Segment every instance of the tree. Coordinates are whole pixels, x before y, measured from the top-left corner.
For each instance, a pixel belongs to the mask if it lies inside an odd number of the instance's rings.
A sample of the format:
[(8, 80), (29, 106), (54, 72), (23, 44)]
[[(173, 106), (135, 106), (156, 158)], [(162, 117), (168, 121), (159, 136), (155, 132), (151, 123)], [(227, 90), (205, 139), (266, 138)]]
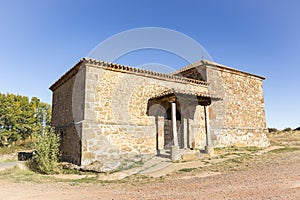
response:
[(277, 132), (279, 131), (275, 128), (268, 128), (269, 133), (276, 132)]
[(20, 104), (16, 101), (15, 97), (16, 96), (11, 94), (3, 95), (5, 94), (0, 94), (0, 135), (1, 135), (0, 139), (6, 143), (10, 143), (17, 140), (21, 138), (18, 134), (17, 128), (19, 119), (21, 113)]
[(45, 130), (50, 128), (51, 116), (51, 105), (41, 102), (38, 98), (34, 97), (29, 102), (29, 98), (25, 96), (10, 94), (0, 94), (0, 146), (7, 145), (13, 142), (30, 137), (34, 134), (42, 134)]
[(287, 126), (284, 130), (283, 128), (283, 132), (287, 132), (292, 131), (292, 128), (288, 127)]

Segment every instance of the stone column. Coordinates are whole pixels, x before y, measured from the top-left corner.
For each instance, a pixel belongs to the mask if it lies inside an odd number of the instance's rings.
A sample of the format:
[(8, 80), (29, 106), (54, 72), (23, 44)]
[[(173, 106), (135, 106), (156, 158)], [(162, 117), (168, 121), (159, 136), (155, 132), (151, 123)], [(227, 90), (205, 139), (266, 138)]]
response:
[(176, 118), (176, 103), (174, 102), (171, 103), (172, 109), (172, 121), (173, 137), (174, 144), (175, 145), (171, 146), (171, 159), (172, 161), (176, 161), (180, 160), (180, 156), (181, 157), (179, 148), (178, 143), (177, 129)]
[(205, 149), (206, 153), (211, 154), (215, 153), (214, 152), (213, 145), (212, 147), (211, 140), (210, 132), (209, 121), (209, 111), (207, 106), (204, 106), (205, 123), (206, 135), (206, 144)]
[(183, 120), (183, 148), (185, 148), (185, 150), (188, 146), (188, 135), (187, 130), (188, 132), (188, 128), (187, 125), (188, 127), (187, 118), (183, 118), (182, 122)]
[(164, 149), (164, 117), (162, 116), (158, 116), (157, 119), (157, 141), (158, 139), (157, 144), (158, 146), (157, 147), (159, 151)]
[(177, 130), (176, 115), (176, 103), (174, 102), (171, 103), (172, 107), (172, 124), (173, 136), (174, 146), (178, 146), (178, 141)]

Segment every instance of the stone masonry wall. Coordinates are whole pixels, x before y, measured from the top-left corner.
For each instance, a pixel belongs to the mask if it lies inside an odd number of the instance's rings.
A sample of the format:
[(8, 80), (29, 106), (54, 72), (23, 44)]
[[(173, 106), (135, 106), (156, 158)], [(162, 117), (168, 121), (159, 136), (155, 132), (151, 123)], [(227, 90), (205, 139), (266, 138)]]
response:
[(264, 105), (264, 99), (262, 82), (262, 78), (234, 70), (221, 67), (211, 66), (207, 66), (207, 77), (210, 84), (210, 90), (211, 94), (222, 98), (222, 100), (213, 101), (209, 109), (211, 138), (215, 146), (228, 146), (232, 145), (243, 146), (257, 146), (264, 147), (269, 145), (269, 142), (266, 136), (266, 127)]
[(204, 149), (206, 145), (206, 135), (205, 122), (204, 107), (199, 105), (196, 110), (194, 117), (194, 123), (192, 124), (193, 126), (194, 131), (194, 135), (195, 147), (198, 149)]
[[(207, 87), (202, 85), (179, 83), (175, 81), (158, 79), (134, 74), (124, 73), (117, 71), (107, 70), (102, 66), (95, 66), (91, 64), (86, 64), (85, 109), (85, 113), (82, 131), (83, 131), (82, 140), (82, 164), (87, 165), (97, 160), (103, 164), (102, 171), (107, 171), (118, 168), (125, 162), (129, 160), (135, 160), (144, 155), (154, 156), (156, 153), (156, 130), (155, 117), (147, 116), (147, 106), (150, 98), (172, 88), (185, 91), (203, 92), (207, 92)], [(203, 107), (197, 107), (198, 110)]]
[(62, 154), (62, 160), (65, 161), (71, 162), (76, 164), (80, 164), (81, 158), (81, 122), (83, 118), (84, 84), (85, 69), (77, 67), (74, 71), (76, 71), (76, 76), (72, 75), (66, 79), (64, 83), (57, 87), (53, 88), (53, 92), (52, 115), (52, 124), (56, 129), (56, 133), (60, 134), (61, 140), (60, 150)]

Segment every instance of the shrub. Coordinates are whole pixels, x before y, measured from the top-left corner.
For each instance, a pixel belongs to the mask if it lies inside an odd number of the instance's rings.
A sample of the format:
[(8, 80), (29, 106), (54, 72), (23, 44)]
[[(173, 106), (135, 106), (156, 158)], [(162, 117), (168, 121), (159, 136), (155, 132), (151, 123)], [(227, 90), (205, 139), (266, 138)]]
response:
[(288, 132), (293, 130), (289, 127), (288, 127), (284, 129), (283, 128), (283, 132)]
[(42, 137), (42, 135), (37, 136), (37, 140), (35, 144), (35, 149), (36, 153), (33, 157), (29, 162), (29, 168), (34, 171), (45, 174), (50, 174), (54, 172), (54, 171), (57, 167), (59, 151), (59, 136), (55, 134), (55, 133), (52, 129), (50, 130), (45, 132), (45, 133)]
[(275, 128), (268, 128), (269, 133), (273, 132), (277, 132), (279, 131)]

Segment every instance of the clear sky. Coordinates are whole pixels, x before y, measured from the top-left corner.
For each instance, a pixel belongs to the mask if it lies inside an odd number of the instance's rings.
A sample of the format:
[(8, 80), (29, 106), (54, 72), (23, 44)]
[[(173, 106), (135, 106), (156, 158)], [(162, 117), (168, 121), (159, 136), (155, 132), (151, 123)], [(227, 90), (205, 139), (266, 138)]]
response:
[[(183, 1), (173, 0), (108, 0), (104, 1), (36, 0), (0, 0), (0, 93), (9, 92), (29, 96), (36, 96), (45, 102), (51, 103), (51, 93), (48, 88), (53, 83), (64, 73), (83, 57), (87, 56), (92, 49), (109, 37), (120, 32), (135, 28), (148, 27), (162, 27), (178, 31), (187, 35), (203, 46), (215, 62), (230, 66), (244, 71), (268, 77), (264, 82), (265, 100), (267, 119), (267, 126), (281, 129), (287, 127), (295, 128), (300, 126), (300, 96), (299, 92), (300, 80), (300, 1), (294, 0), (218, 0), (187, 0)], [(170, 65), (175, 69), (183, 67), (184, 63), (173, 59), (165, 53), (154, 52), (145, 50), (137, 53), (134, 59), (120, 59), (120, 64), (135, 66), (148, 62), (155, 62)]]

